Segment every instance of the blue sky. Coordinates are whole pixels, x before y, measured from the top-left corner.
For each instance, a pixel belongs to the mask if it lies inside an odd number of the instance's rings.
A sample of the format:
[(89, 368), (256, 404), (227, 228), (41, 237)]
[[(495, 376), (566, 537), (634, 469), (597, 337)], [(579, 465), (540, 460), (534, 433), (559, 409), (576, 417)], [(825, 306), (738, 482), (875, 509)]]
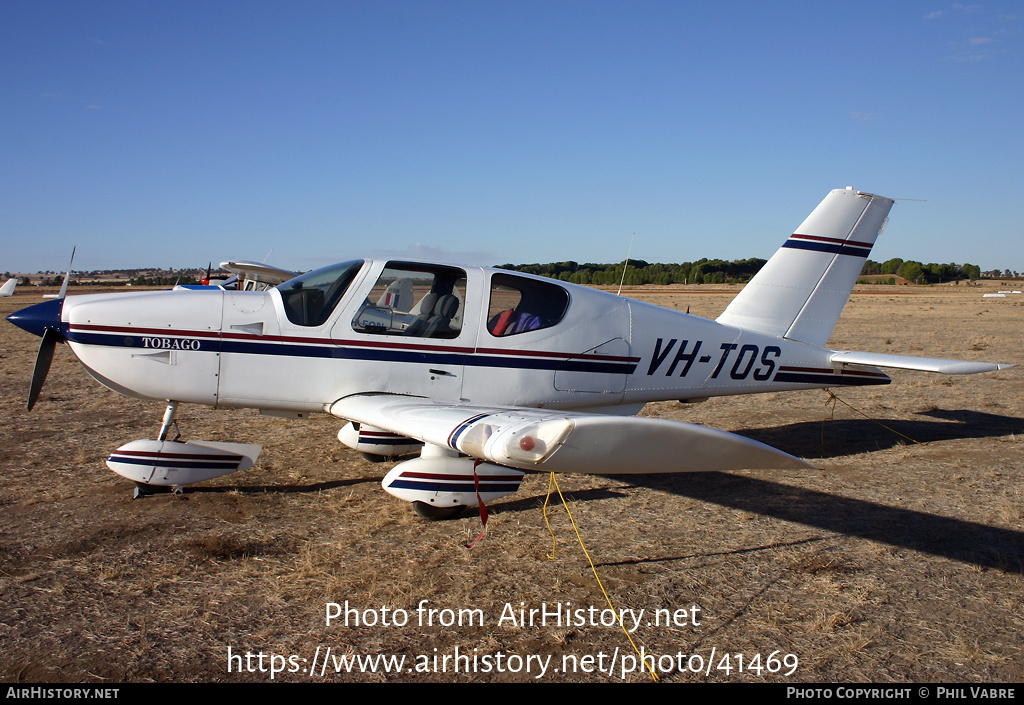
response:
[(1024, 32), (1024, 7), (1018, 2), (786, 2), (387, 2), (63, 2), (4, 0), (0, 13), (0, 271), (62, 270), (76, 244), (75, 269), (200, 266), (229, 258), (261, 260), (299, 270), (359, 256), (416, 256), (481, 264), (559, 261), (608, 262), (623, 260), (634, 232), (633, 256), (651, 261), (768, 257), (830, 189), (844, 186), (917, 201), (898, 202), (871, 259), (896, 257), (1024, 270)]

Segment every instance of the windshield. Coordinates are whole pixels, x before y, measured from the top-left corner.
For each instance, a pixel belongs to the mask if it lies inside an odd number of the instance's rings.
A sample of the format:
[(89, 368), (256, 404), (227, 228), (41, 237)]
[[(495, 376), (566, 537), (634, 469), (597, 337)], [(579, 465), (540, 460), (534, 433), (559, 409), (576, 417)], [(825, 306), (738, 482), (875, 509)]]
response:
[(317, 269), (287, 281), (276, 287), (282, 297), (286, 314), (289, 320), (296, 325), (309, 326), (318, 326), (323, 324), (331, 314), (363, 265), (365, 260), (354, 260)]

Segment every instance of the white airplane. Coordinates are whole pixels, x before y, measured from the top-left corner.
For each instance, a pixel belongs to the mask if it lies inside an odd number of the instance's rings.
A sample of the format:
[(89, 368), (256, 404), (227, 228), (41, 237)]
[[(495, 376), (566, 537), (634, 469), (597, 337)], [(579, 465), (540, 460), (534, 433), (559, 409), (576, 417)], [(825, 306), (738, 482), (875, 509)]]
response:
[(0, 297), (6, 297), (14, 295), (17, 282), (17, 278), (11, 278), (6, 281), (0, 288)]
[(256, 290), (260, 291), (265, 290), (295, 277), (299, 273), (258, 262), (242, 260), (220, 262), (219, 267), (232, 275), (227, 278), (219, 280), (211, 280), (211, 272), (212, 262), (200, 285), (180, 285), (174, 288), (183, 289), (197, 289), (203, 287), (214, 286), (226, 289), (248, 291)]
[(75, 296), (34, 305), (9, 316), (7, 320), (42, 337), (28, 407), (36, 402), (57, 342), (66, 342), (90, 374), (102, 384), (125, 395), (168, 402), (158, 438), (131, 442), (109, 456), (108, 467), (137, 483), (137, 489), (176, 488), (253, 466), (260, 446), (169, 439), (178, 403), (255, 408), (272, 415), (296, 418), (324, 411), (347, 422), (338, 434), (342, 443), (371, 456), (395, 457), (419, 448), (420, 457), (397, 464), (384, 478), (383, 487), (429, 517), (441, 517), (516, 491), (526, 471), (608, 474), (813, 467), (802, 460), (741, 436), (692, 424), (634, 416), (648, 401), (698, 401), (715, 396), (890, 383), (880, 366), (960, 375), (998, 370), (1009, 365), (833, 350), (824, 347), (894, 201), (848, 188), (832, 191), (715, 321), (567, 283), (495, 269), (408, 261), (354, 260), (314, 270), (267, 291), (197, 290)]
[(242, 260), (220, 262), (220, 268), (229, 272), (236, 277), (239, 284), (236, 289), (246, 291), (265, 290), (294, 278), (298, 273), (257, 262)]

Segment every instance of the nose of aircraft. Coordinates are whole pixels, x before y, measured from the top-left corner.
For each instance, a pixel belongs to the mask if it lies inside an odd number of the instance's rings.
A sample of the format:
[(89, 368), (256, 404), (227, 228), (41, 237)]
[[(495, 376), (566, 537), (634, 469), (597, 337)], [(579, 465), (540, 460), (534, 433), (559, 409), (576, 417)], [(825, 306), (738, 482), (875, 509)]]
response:
[(61, 329), (61, 313), (64, 299), (53, 299), (27, 307), (7, 316), (7, 320), (13, 324), (32, 334), (42, 337), (47, 330), (52, 330), (60, 335)]
[(42, 338), (34, 367), (27, 408), (31, 411), (38, 398), (50, 367), (56, 344), (64, 339), (61, 329), (61, 316), (64, 300), (59, 298), (33, 305), (9, 315), (7, 320), (17, 326)]

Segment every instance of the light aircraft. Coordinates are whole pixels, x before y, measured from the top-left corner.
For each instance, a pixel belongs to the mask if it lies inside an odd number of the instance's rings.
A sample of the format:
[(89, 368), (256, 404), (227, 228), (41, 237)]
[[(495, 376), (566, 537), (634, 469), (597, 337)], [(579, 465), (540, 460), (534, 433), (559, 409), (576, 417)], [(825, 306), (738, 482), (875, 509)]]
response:
[[(231, 273), (231, 277), (219, 282), (211, 282), (209, 269), (203, 281), (204, 286), (215, 285), (227, 289), (235, 289), (244, 291), (265, 290), (282, 283), (297, 276), (297, 272), (286, 270), (262, 263), (243, 260), (220, 262), (220, 268)], [(182, 288), (197, 288), (187, 285)]]
[(345, 421), (338, 440), (368, 456), (395, 457), (419, 449), (419, 457), (396, 464), (383, 480), (384, 488), (429, 517), (441, 517), (516, 491), (526, 471), (608, 474), (812, 467), (805, 461), (741, 436), (692, 424), (635, 416), (648, 401), (696, 402), (715, 396), (890, 383), (880, 366), (961, 375), (995, 370), (1009, 365), (835, 350), (824, 348), (894, 200), (846, 188), (831, 192), (715, 321), (557, 281), (495, 269), (399, 260), (353, 260), (311, 271), (265, 291), (196, 290), (74, 296), (29, 306), (7, 320), (42, 337), (29, 398), (29, 409), (37, 400), (57, 342), (65, 342), (95, 380), (124, 395), (167, 402), (158, 438), (131, 442), (109, 456), (108, 467), (137, 483), (137, 492), (185, 485), (253, 466), (260, 446), (170, 439), (178, 403), (255, 408), (269, 415), (297, 418), (324, 411)]
[(17, 278), (11, 278), (6, 281), (0, 288), (0, 296), (6, 297), (14, 295), (17, 282)]

